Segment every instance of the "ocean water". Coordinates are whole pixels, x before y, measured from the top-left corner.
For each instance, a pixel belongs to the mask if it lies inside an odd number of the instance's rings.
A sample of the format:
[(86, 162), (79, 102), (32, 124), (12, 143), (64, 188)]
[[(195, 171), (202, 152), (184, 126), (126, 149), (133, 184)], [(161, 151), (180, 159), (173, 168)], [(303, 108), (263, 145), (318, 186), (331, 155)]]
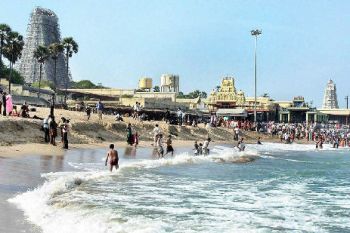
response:
[[(211, 156), (193, 156), (190, 149), (182, 149), (173, 157), (158, 159), (151, 155), (149, 150), (133, 155), (121, 156), (120, 170), (110, 173), (104, 166), (105, 154), (98, 154), (96, 160), (88, 161), (67, 161), (70, 171), (41, 174), (46, 181), (37, 188), (16, 195), (8, 200), (23, 211), (28, 221), (40, 227), (44, 233), (87, 232), (101, 233), (130, 232), (177, 232), (181, 233), (192, 232), (350, 232), (350, 156), (349, 149), (333, 149), (328, 146), (323, 150), (315, 150), (313, 145), (290, 145), (266, 143), (262, 145), (247, 145), (246, 152), (239, 152), (228, 146), (217, 146), (211, 149)], [(248, 163), (239, 163), (244, 158), (251, 158), (255, 160)]]

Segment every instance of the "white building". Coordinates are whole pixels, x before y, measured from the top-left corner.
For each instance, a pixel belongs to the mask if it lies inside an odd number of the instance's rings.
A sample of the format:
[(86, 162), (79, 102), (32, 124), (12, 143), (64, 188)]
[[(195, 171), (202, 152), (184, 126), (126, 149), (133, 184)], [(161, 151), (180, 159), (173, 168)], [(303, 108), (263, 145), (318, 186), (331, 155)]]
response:
[(160, 92), (172, 92), (179, 93), (179, 77), (178, 75), (168, 74), (163, 74), (161, 77), (161, 81)]
[(339, 108), (336, 91), (336, 87), (335, 83), (331, 80), (329, 80), (325, 89), (324, 94), (324, 98), (323, 102), (322, 109), (337, 109)]

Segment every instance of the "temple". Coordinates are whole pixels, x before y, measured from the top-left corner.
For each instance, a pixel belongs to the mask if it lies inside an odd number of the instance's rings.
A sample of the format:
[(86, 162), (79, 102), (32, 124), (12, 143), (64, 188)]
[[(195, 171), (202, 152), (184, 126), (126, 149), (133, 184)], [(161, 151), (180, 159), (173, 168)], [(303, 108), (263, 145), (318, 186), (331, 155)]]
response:
[[(57, 17), (55, 13), (48, 9), (37, 7), (32, 11), (26, 34), (25, 43), (20, 61), (17, 69), (24, 78), (26, 83), (30, 84), (39, 81), (39, 65), (34, 56), (34, 52), (39, 45), (47, 46), (56, 42), (61, 42), (60, 31)], [(57, 60), (57, 72), (56, 77), (58, 87), (64, 87), (64, 85), (67, 80), (67, 73), (64, 55), (60, 54)], [(53, 82), (54, 78), (54, 61), (50, 58), (43, 64), (42, 80)]]

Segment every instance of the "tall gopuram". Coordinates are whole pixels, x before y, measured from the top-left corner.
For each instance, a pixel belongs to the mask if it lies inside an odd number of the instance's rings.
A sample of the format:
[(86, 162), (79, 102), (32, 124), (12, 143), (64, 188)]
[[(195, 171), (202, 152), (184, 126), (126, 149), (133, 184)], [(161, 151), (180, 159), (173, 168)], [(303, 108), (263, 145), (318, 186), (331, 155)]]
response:
[(324, 92), (324, 96), (322, 108), (325, 109), (338, 109), (339, 107), (337, 98), (336, 87), (335, 83), (331, 80), (329, 80), (326, 87)]
[[(39, 64), (34, 57), (34, 52), (39, 45), (47, 46), (56, 42), (61, 42), (60, 31), (58, 22), (58, 18), (54, 12), (48, 9), (38, 7), (33, 10), (30, 17), (30, 21), (27, 28), (27, 34), (25, 39), (25, 43), (20, 61), (17, 69), (25, 79), (25, 83), (31, 83), (39, 81)], [(64, 54), (60, 54), (57, 60), (57, 69), (56, 78), (58, 87), (64, 87), (65, 82), (67, 79), (67, 74)], [(43, 65), (42, 76), (42, 80), (47, 80), (54, 83), (54, 61), (50, 58), (47, 59)]]
[(242, 107), (245, 103), (245, 96), (244, 92), (240, 91), (236, 91), (235, 85), (235, 81), (233, 77), (225, 77), (222, 79), (221, 86), (217, 88), (219, 89), (213, 91), (210, 95), (208, 99), (208, 103), (211, 107), (212, 108), (233, 108), (241, 106)]

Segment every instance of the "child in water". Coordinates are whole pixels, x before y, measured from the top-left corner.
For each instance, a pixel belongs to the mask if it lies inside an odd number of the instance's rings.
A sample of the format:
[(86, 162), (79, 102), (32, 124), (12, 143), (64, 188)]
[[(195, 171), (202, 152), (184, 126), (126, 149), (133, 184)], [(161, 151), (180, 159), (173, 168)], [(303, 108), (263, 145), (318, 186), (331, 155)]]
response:
[(108, 153), (106, 158), (105, 165), (106, 167), (109, 160), (110, 169), (111, 173), (114, 166), (116, 170), (119, 168), (119, 160), (118, 153), (114, 148), (114, 144), (110, 144)]
[(174, 153), (174, 150), (172, 146), (172, 142), (171, 135), (169, 135), (167, 140), (166, 142), (167, 146), (165, 155), (171, 152), (172, 157)]
[(194, 144), (194, 150), (193, 148), (194, 152), (194, 155), (199, 155), (199, 146), (196, 140)]
[(160, 157), (164, 157), (163, 141), (162, 138), (163, 137), (162, 134), (159, 134), (157, 137), (156, 141), (156, 145), (159, 158)]

